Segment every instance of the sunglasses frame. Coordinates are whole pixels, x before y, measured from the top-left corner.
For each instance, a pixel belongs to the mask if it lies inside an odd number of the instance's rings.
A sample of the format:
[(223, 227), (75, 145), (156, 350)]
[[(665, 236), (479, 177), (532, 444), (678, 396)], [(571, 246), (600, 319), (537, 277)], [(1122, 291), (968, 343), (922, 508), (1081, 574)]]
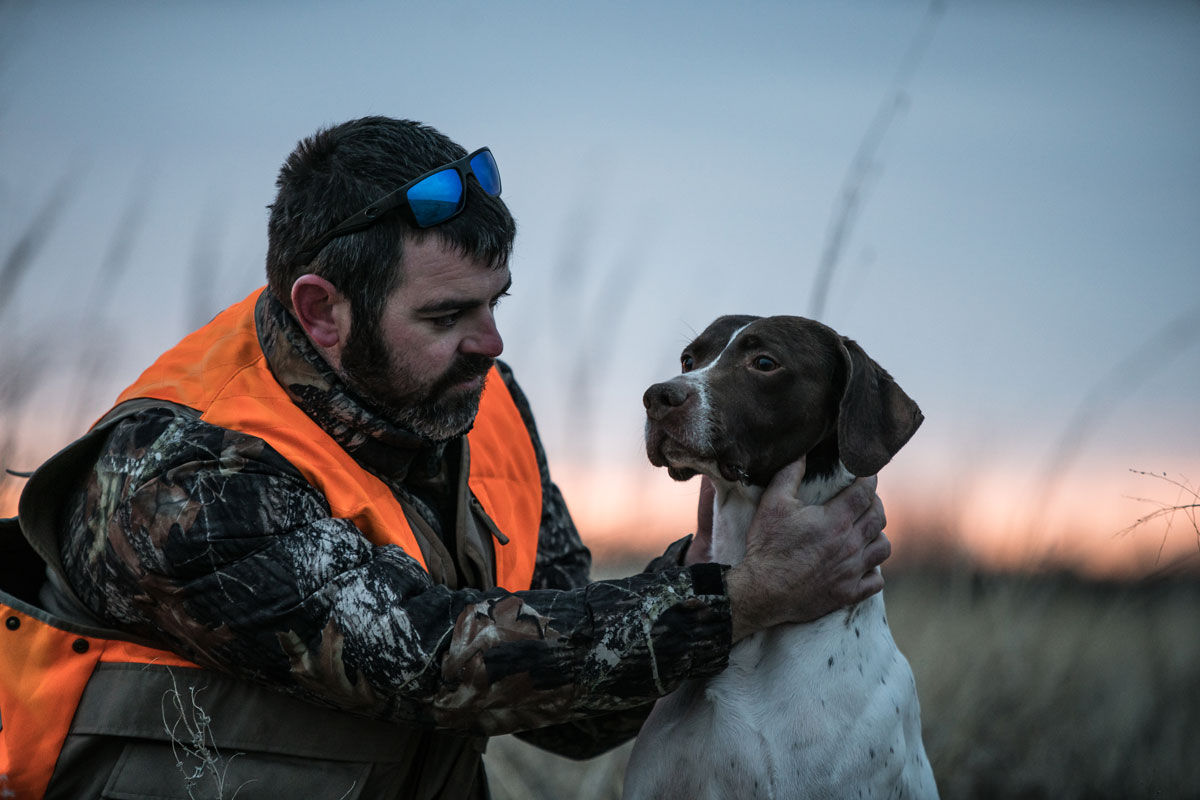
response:
[[(390, 192), (344, 220), (319, 239), (316, 244), (299, 253), (296, 260), (306, 266), (334, 239), (364, 230), (372, 226), (389, 211), (402, 207), (408, 210), (412, 220), (418, 227), (430, 227), (453, 218), (464, 209), (467, 190), (466, 181), (468, 176), (474, 177), (481, 189), (490, 196), (497, 197), (501, 192), (501, 180), (495, 159), (488, 147), (482, 147), (456, 160), (428, 171)], [(463, 186), (457, 207), (450, 215), (423, 226), (410, 205), (407, 194), (410, 189), (432, 176), (449, 170), (457, 172)], [(495, 169), (497, 189), (495, 194), (486, 191), (471, 165), (473, 159), (486, 151)]]

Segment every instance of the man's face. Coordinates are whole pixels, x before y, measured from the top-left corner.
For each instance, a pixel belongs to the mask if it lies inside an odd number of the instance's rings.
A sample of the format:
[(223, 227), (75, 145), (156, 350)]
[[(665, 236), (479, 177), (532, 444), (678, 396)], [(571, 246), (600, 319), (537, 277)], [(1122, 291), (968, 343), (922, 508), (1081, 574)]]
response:
[(418, 243), (407, 241), (402, 262), (403, 277), (400, 286), (387, 298), (376, 338), (352, 336), (341, 354), (342, 376), (354, 388), (400, 424), (425, 437), (439, 442), (466, 432), (477, 413), (487, 371), (504, 347), (494, 320), (494, 308), (511, 283), (508, 267), (495, 269), (457, 253), (434, 235)]

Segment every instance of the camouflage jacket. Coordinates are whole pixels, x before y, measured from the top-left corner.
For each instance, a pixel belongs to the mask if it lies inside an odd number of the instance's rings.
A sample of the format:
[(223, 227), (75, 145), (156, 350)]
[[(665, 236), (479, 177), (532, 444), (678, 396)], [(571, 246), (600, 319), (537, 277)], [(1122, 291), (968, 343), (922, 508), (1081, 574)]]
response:
[(169, 406), (142, 410), (115, 425), (91, 474), (74, 489), (61, 553), (67, 579), (75, 593), (102, 622), (155, 642), (194, 661), (316, 702), (384, 720), (477, 736), (519, 732), (541, 745), (578, 758), (610, 747), (634, 734), (653, 701), (689, 678), (710, 676), (725, 668), (732, 626), (721, 566), (677, 566), (687, 540), (677, 542), (645, 572), (625, 579), (588, 583), (590, 559), (549, 472), (527, 401), (506, 366), (500, 369), (529, 429), (541, 471), (544, 501), (533, 588), (515, 593), (496, 588), (471, 563), (453, 534), (459, 441), (433, 445), (383, 419), (349, 391), (312, 347), (289, 313), (265, 291), (256, 311), (259, 339), (273, 373), (295, 402), (422, 519), (429, 572), (396, 545), (374, 546), (348, 521), (331, 517), (325, 498), (270, 446), (255, 437), (205, 423), (187, 409)]

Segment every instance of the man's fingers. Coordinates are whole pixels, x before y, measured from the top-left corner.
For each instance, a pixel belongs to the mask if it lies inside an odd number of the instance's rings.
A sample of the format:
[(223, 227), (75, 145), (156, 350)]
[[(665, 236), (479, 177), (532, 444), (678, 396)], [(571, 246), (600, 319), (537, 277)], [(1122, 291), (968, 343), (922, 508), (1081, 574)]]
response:
[(872, 570), (862, 576), (857, 585), (852, 591), (852, 598), (848, 601), (851, 604), (860, 602), (877, 593), (883, 589), (884, 585), (884, 581), (881, 573), (877, 570)]
[(873, 570), (884, 562), (891, 554), (891, 544), (885, 534), (881, 532), (878, 537), (868, 544), (863, 553), (864, 560), (866, 569)]
[[(856, 519), (860, 518), (869, 512), (878, 502), (878, 498), (876, 492), (878, 480), (877, 476), (871, 476), (855, 480), (859, 490), (852, 498), (854, 503), (853, 508), (856, 512)], [(859, 503), (866, 503), (865, 507), (861, 507)]]
[(886, 518), (882, 502), (876, 495), (871, 506), (855, 520), (853, 527), (863, 545), (872, 541), (886, 528)]
[(806, 457), (801, 457), (800, 459), (785, 466), (774, 475), (765, 492), (775, 494), (781, 493), (794, 499), (797, 495), (806, 470)]
[(843, 490), (830, 501), (829, 505), (837, 507), (841, 513), (846, 513), (851, 519), (856, 521), (871, 508), (876, 498), (875, 489), (878, 479), (874, 476), (867, 478), (858, 478), (850, 486)]

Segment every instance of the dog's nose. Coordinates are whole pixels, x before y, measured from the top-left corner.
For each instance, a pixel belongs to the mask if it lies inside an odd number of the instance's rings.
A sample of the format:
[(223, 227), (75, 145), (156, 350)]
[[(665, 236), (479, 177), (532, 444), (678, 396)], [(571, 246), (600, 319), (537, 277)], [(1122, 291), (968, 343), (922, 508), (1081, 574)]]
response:
[(660, 419), (673, 408), (677, 408), (685, 403), (690, 393), (685, 385), (675, 381), (669, 381), (653, 385), (644, 393), (643, 402), (649, 416), (653, 419)]

